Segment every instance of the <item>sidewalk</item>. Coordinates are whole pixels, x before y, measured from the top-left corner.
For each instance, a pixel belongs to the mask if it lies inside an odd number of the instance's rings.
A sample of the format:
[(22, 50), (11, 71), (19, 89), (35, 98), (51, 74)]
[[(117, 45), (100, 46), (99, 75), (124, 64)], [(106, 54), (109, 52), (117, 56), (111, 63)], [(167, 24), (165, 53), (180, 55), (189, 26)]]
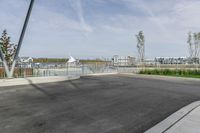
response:
[(0, 79), (0, 87), (9, 86), (23, 85), (34, 84), (46, 83), (55, 82), (70, 80), (78, 79), (81, 77), (79, 76), (50, 76), (48, 77), (35, 77), (21, 78), (5, 79)]
[(150, 129), (145, 132), (146, 133), (200, 133), (200, 101), (197, 101), (181, 109), (173, 114), (167, 118)]

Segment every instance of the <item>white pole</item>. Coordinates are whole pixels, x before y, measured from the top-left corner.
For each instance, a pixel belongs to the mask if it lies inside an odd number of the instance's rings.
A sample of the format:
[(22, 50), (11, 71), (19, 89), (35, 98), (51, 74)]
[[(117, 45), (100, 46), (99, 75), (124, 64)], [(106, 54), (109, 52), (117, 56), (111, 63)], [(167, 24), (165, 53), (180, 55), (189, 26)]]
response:
[(20, 38), (19, 39), (18, 45), (14, 58), (11, 69), (9, 76), (10, 79), (13, 75), (14, 71), (14, 69), (16, 64), (17, 58), (18, 60), (19, 51), (20, 51), (23, 40), (26, 30), (28, 23), (30, 17), (34, 2), (34, 0), (31, 0), (27, 14), (25, 20), (21, 34)]

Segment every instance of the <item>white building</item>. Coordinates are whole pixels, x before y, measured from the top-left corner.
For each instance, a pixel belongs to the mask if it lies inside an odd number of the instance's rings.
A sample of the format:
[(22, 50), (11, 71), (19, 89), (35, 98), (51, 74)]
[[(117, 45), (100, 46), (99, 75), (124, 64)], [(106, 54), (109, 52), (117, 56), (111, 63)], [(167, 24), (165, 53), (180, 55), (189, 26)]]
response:
[(155, 60), (156, 63), (163, 64), (187, 64), (188, 62), (188, 58), (186, 57), (156, 57)]
[(20, 57), (19, 60), (20, 63), (33, 63), (33, 58), (31, 57)]
[(116, 66), (131, 66), (135, 64), (136, 62), (136, 58), (134, 57), (128, 56), (124, 56), (114, 55), (113, 60), (113, 65)]
[(28, 68), (32, 68), (33, 58), (31, 57), (19, 57), (19, 61), (18, 59), (19, 65), (21, 67)]
[(155, 65), (155, 60), (153, 59), (145, 59), (144, 62), (145, 65)]

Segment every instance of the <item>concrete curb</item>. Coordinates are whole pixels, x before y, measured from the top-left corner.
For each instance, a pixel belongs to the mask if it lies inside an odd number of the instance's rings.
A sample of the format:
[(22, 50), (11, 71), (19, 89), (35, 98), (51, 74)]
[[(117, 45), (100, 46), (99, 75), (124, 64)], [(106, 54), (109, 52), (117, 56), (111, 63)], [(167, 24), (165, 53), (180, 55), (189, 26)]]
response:
[(200, 101), (195, 101), (197, 102), (194, 102), (184, 107), (178, 111), (174, 113), (168, 117), (164, 120), (159, 123), (145, 132), (146, 133), (164, 133), (166, 132), (172, 127), (186, 116), (192, 111), (198, 107), (200, 106)]
[(200, 78), (192, 78), (186, 77), (188, 78), (184, 77), (179, 77), (169, 76), (155, 75), (150, 75), (140, 74), (126, 73), (120, 73), (121, 75), (134, 76), (144, 78), (151, 79), (166, 80), (175, 81), (173, 80), (178, 81), (198, 81), (199, 83), (200, 79)]
[[(101, 73), (89, 74), (85, 75), (86, 76), (98, 76), (111, 75), (115, 75), (119, 73), (117, 72), (113, 73)], [(83, 76), (84, 76), (84, 75), (83, 75)]]
[(61, 81), (72, 80), (78, 79), (81, 77), (79, 76), (50, 76), (48, 77), (34, 77), (24, 78), (8, 79), (1, 79), (0, 82), (0, 87), (11, 86), (21, 85), (36, 84), (44, 83), (57, 82)]

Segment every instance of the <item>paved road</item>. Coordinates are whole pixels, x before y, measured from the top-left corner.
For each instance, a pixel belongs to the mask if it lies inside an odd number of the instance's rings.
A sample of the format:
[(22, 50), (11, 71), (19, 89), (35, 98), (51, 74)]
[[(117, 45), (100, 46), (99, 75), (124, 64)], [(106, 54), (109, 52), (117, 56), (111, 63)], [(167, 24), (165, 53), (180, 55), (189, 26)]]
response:
[(83, 77), (77, 80), (36, 85), (29, 85), (13, 87), (8, 87), (0, 88), (0, 133), (139, 133), (144, 131), (151, 127), (165, 118), (182, 107), (192, 102), (200, 99), (200, 82), (165, 80), (153, 79), (134, 76), (116, 75), (109, 76)]

